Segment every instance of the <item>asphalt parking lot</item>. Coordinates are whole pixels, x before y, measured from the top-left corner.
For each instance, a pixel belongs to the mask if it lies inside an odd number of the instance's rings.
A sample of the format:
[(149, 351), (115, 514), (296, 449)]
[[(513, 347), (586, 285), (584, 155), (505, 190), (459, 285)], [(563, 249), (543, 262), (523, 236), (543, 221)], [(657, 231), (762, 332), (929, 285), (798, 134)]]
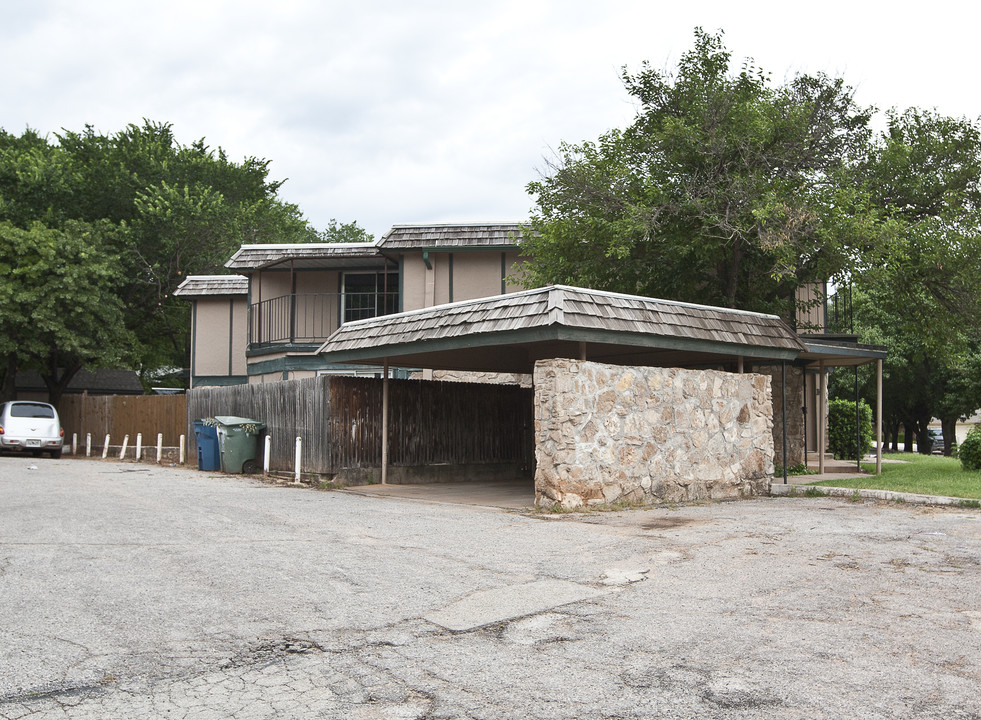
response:
[(0, 718), (932, 718), (981, 719), (981, 511), (815, 498), (779, 498), (611, 513), (538, 515), (519, 511), (276, 486), (248, 478), (128, 463), (0, 457)]

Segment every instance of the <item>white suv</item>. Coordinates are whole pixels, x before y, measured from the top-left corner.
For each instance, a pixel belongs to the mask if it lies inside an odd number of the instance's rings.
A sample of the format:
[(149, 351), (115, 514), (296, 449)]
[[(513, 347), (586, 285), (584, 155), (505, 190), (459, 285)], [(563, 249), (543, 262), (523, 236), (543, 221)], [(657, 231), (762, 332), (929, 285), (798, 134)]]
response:
[(21, 452), (30, 451), (37, 457), (43, 452), (48, 452), (54, 458), (58, 458), (62, 455), (64, 433), (57, 411), (52, 405), (43, 402), (27, 401), (14, 401), (0, 404), (0, 450)]

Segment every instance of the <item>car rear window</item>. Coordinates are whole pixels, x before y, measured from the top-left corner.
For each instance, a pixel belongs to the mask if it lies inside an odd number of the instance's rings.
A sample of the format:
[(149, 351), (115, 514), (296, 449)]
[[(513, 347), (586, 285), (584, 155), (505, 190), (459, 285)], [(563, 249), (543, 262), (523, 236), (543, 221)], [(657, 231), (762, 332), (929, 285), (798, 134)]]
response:
[(13, 403), (10, 409), (10, 416), (15, 417), (42, 418), (55, 418), (53, 407), (48, 405), (37, 403)]

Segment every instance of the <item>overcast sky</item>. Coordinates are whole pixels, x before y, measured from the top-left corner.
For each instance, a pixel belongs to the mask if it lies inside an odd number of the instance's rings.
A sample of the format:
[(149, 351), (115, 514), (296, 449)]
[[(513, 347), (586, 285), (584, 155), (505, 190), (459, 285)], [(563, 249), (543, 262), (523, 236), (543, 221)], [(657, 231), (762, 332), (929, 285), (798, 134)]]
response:
[(533, 204), (524, 187), (544, 165), (542, 159), (561, 141), (578, 142), (630, 121), (634, 110), (619, 78), (621, 65), (636, 69), (645, 58), (659, 68), (673, 68), (680, 54), (692, 46), (694, 26), (723, 31), (735, 59), (751, 57), (778, 81), (799, 72), (824, 72), (846, 78), (860, 103), (881, 108), (919, 106), (977, 119), (981, 114), (978, 78), (977, 4), (968, 2), (759, 2), (561, 1), (265, 0), (0, 0), (0, 127), (17, 135), (29, 127), (46, 135), (91, 124), (106, 134), (146, 119), (170, 123), (182, 145), (203, 137), (211, 147), (222, 146), (235, 161), (250, 156), (271, 159), (272, 178), (288, 180), (279, 192), (320, 229), (331, 219), (356, 221), (377, 237), (395, 223), (524, 220)]

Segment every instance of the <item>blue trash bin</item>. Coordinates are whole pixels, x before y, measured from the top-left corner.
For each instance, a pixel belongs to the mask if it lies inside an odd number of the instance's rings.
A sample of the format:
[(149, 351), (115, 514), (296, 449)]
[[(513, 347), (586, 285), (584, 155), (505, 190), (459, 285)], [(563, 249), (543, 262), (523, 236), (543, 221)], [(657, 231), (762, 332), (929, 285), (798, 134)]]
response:
[(193, 422), (198, 451), (198, 470), (215, 471), (220, 470), (221, 466), (218, 438), (217, 427), (206, 423), (202, 419)]

